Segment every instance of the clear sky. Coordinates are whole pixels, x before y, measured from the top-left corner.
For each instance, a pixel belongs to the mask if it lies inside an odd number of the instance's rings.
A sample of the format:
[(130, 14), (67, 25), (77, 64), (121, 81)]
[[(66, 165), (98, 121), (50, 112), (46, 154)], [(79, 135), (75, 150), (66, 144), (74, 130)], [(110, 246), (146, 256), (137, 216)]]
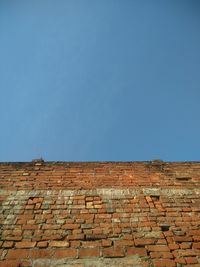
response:
[(0, 0), (0, 161), (28, 161), (41, 157), (48, 161), (127, 161), (160, 159), (170, 161), (200, 160), (200, 1), (190, 0), (76, 0), (42, 1), (36, 0), (28, 1)]

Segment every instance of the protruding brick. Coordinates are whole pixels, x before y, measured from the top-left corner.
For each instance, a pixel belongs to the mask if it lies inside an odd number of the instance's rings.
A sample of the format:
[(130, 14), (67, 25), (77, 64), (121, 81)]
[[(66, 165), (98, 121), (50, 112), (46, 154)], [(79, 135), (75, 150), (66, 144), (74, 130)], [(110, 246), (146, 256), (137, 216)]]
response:
[(69, 247), (69, 242), (65, 241), (50, 241), (49, 243), (49, 247)]
[(32, 248), (36, 246), (36, 242), (27, 241), (23, 241), (21, 242), (17, 242), (15, 245), (16, 248)]

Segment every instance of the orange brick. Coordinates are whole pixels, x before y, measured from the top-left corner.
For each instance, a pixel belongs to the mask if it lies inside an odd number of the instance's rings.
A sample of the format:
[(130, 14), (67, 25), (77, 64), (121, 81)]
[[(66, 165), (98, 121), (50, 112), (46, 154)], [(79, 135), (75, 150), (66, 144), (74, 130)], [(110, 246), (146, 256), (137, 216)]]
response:
[(80, 247), (81, 243), (82, 242), (78, 241), (74, 240), (76, 241), (70, 241), (70, 247), (72, 247), (76, 248)]
[(0, 267), (19, 267), (20, 265), (20, 261), (18, 260), (3, 260), (5, 261), (0, 261)]
[(104, 247), (108, 247), (112, 245), (112, 241), (111, 240), (103, 239), (102, 242), (102, 246)]
[(175, 260), (175, 262), (182, 264), (185, 264), (186, 262), (184, 258), (182, 257), (176, 257)]
[(36, 243), (36, 242), (27, 241), (23, 241), (21, 242), (17, 242), (15, 245), (16, 248), (31, 248), (35, 247)]
[(101, 241), (82, 241), (81, 243), (82, 247), (100, 247), (101, 245)]
[(44, 248), (48, 246), (48, 242), (44, 241), (41, 241), (37, 243), (37, 247)]
[(73, 235), (68, 235), (67, 238), (67, 240), (84, 240), (85, 235), (83, 234), (71, 234)]
[(179, 249), (179, 245), (174, 243), (170, 243), (172, 244), (168, 244), (169, 249), (171, 250), (175, 250)]
[(198, 243), (193, 243), (193, 248), (196, 249), (200, 249), (200, 242), (196, 242)]
[(49, 247), (69, 247), (69, 242), (65, 241), (50, 241), (49, 243)]
[(186, 257), (185, 259), (188, 265), (189, 264), (194, 264), (198, 263), (198, 261), (196, 257)]

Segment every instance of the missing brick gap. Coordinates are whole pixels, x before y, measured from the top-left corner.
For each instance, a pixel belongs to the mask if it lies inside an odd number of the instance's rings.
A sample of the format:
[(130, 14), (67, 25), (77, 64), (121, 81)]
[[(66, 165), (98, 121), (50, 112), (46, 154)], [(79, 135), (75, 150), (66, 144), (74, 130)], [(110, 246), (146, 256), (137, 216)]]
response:
[(164, 232), (169, 231), (170, 226), (166, 225), (162, 225), (161, 228), (162, 231)]
[(159, 201), (160, 200), (160, 196), (156, 195), (150, 195), (150, 197), (151, 197), (153, 201)]
[(176, 180), (185, 181), (191, 180), (193, 178), (189, 177), (176, 177)]
[(34, 197), (29, 197), (30, 200), (34, 200)]

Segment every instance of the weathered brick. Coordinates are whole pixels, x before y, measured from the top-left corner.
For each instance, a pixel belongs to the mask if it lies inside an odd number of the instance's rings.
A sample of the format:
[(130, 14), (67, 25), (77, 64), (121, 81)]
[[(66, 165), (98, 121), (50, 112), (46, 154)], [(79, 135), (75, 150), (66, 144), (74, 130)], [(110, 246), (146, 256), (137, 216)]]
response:
[(44, 241), (39, 241), (41, 242), (37, 242), (37, 247), (44, 248), (48, 246), (48, 242)]
[(136, 247), (138, 248), (132, 247), (128, 247), (127, 250), (127, 254), (128, 256), (133, 255), (147, 256), (147, 250), (144, 248), (140, 248)]
[(200, 242), (196, 242), (198, 243), (193, 243), (192, 247), (195, 249), (200, 249)]
[(68, 230), (77, 229), (80, 227), (80, 224), (74, 224), (70, 223), (68, 224), (69, 223), (62, 225), (62, 229), (70, 229)]
[(170, 251), (168, 246), (162, 245), (150, 245), (148, 247), (147, 245), (147, 249), (150, 251), (161, 252), (169, 252)]
[(198, 263), (198, 261), (196, 257), (186, 257), (185, 259), (187, 264), (194, 264)]
[(100, 247), (101, 245), (101, 241), (82, 241), (81, 244), (82, 247)]
[(65, 241), (50, 241), (49, 243), (49, 247), (69, 247), (69, 242)]
[(134, 244), (134, 241), (132, 240), (116, 240), (115, 242), (114, 240), (114, 245), (118, 247), (131, 246), (135, 245)]
[(33, 249), (35, 250), (30, 250), (29, 253), (29, 257), (33, 259), (49, 259), (51, 258), (54, 251), (53, 250), (45, 249)]
[(14, 242), (12, 241), (5, 241), (2, 246), (4, 248), (12, 248), (14, 246)]
[(100, 253), (99, 248), (80, 248), (79, 251), (79, 258), (88, 258), (95, 257), (99, 257)]
[(0, 267), (19, 267), (20, 266), (20, 262), (17, 258), (16, 260), (8, 260), (0, 261)]
[(36, 242), (27, 241), (23, 241), (21, 242), (17, 242), (15, 245), (16, 248), (32, 248), (36, 246)]
[(73, 248), (66, 248), (68, 249), (64, 249), (56, 250), (54, 256), (56, 259), (69, 258), (77, 258), (77, 250)]
[(153, 260), (154, 266), (157, 267), (175, 267), (176, 265), (176, 264), (174, 260), (166, 259), (155, 259), (157, 260)]
[(139, 246), (137, 247), (148, 245), (155, 244), (156, 242), (156, 240), (154, 239), (135, 239), (134, 242), (136, 247)]
[(108, 247), (112, 245), (112, 241), (111, 240), (103, 239), (102, 242), (102, 247)]
[(67, 238), (67, 240), (84, 240), (85, 236), (84, 234), (71, 234), (73, 235), (68, 235)]
[(28, 258), (29, 254), (29, 250), (25, 249), (17, 249), (13, 250), (8, 250), (8, 252), (6, 256), (7, 259), (23, 259)]
[[(197, 260), (200, 256), (199, 203), (200, 169), (200, 163), (165, 163), (159, 162), (127, 163), (43, 163), (36, 168), (35, 164), (30, 163), (16, 165), (12, 164), (0, 165), (0, 180), (1, 194), (0, 199), (2, 211), (0, 221), (2, 228), (0, 246), (0, 257), (9, 261), (11, 266), (15, 264), (15, 259), (20, 260), (20, 267), (30, 267), (32, 263), (49, 266), (51, 258), (54, 265), (64, 264), (68, 266), (73, 265), (74, 261), (86, 262), (91, 265), (95, 265), (99, 257), (109, 257), (117, 259), (100, 259), (105, 262), (110, 261), (114, 265), (133, 266), (137, 265), (136, 261), (140, 259), (140, 265), (148, 267), (153, 263), (157, 266), (199, 266)], [(29, 242), (35, 246), (26, 246), (24, 242)], [(30, 173), (27, 177), (23, 173)], [(16, 247), (26, 248), (24, 250)]]
[(104, 248), (103, 251), (103, 257), (110, 258), (120, 257), (124, 257), (125, 256), (124, 249), (121, 247), (111, 247), (107, 248)]

